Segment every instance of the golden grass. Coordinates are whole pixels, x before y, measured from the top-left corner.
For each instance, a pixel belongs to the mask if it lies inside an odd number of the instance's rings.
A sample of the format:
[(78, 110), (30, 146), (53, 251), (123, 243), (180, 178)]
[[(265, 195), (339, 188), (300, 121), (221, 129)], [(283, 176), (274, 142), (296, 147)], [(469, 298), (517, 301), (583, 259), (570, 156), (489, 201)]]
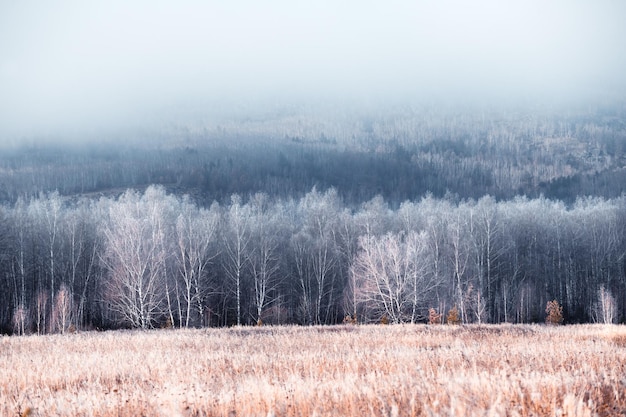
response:
[(315, 416), (333, 415), (376, 416), (567, 416), (624, 415), (626, 411), (626, 328), (618, 326), (532, 326), (528, 325), (446, 326), (407, 325), (389, 326), (347, 326), (330, 327), (271, 327), (191, 330), (129, 331), (42, 336), (0, 337), (0, 416), (65, 416)]

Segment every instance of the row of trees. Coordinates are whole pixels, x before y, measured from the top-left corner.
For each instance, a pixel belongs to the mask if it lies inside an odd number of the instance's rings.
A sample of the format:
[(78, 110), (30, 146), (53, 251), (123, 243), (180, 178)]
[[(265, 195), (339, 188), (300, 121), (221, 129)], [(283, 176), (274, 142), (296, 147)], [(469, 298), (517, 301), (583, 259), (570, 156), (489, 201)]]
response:
[(431, 308), (441, 316), (456, 307), (461, 322), (543, 322), (547, 302), (556, 299), (562, 305), (566, 322), (618, 320), (626, 311), (626, 199), (584, 198), (569, 206), (554, 200), (518, 198), (499, 202), (491, 197), (458, 201), (427, 196), (418, 201), (406, 201), (393, 209), (379, 196), (355, 208), (347, 207), (333, 188), (323, 192), (314, 189), (300, 199), (277, 199), (258, 193), (245, 200), (234, 194), (229, 203), (201, 207), (188, 198), (167, 194), (162, 187), (150, 187), (142, 193), (130, 190), (115, 198), (69, 200), (53, 193), (2, 207), (0, 214), (0, 326), (4, 332), (64, 332), (75, 328), (224, 326), (236, 324), (273, 323), (327, 324), (342, 322), (347, 315), (360, 322), (426, 322)]

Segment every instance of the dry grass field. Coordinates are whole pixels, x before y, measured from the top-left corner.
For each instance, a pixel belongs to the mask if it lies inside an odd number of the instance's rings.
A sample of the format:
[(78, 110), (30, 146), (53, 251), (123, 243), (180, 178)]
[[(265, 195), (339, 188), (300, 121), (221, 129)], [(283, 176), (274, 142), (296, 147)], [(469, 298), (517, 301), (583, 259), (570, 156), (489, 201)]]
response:
[(507, 325), (473, 326), (380, 325), (374, 326), (299, 327), (270, 327), (190, 330), (128, 331), (0, 338), (0, 416), (326, 416), (595, 416), (626, 414), (626, 328), (618, 326), (549, 326)]

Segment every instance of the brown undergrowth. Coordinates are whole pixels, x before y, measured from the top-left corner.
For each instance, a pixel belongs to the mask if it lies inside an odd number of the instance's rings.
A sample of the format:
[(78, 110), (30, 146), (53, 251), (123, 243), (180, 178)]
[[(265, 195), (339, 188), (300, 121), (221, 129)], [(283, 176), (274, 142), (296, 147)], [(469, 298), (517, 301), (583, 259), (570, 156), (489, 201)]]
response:
[(626, 411), (626, 329), (620, 326), (534, 326), (526, 325), (438, 326), (418, 325), (362, 326), (347, 325), (332, 327), (261, 327), (193, 330), (127, 331), (41, 336), (1, 337), (0, 342), (0, 415), (5, 416), (142, 416), (293, 416), (316, 415), (393, 416), (435, 416), (442, 415), (475, 416), (584, 416), (623, 415)]

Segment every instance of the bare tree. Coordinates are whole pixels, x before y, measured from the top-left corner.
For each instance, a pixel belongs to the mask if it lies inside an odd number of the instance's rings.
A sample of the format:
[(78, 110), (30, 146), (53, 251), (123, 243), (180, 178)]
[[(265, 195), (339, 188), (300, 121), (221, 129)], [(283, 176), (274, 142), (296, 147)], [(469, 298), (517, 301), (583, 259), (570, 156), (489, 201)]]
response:
[(40, 212), (39, 215), (44, 224), (45, 234), (44, 239), (47, 245), (48, 265), (48, 272), (50, 283), (51, 305), (55, 306), (54, 304), (58, 248), (58, 237), (60, 230), (60, 224), (62, 212), (62, 203), (61, 198), (58, 192), (54, 192), (43, 197), (33, 203)]
[(353, 322), (358, 320), (358, 316), (356, 294), (356, 277), (350, 273), (350, 269), (352, 262), (356, 255), (358, 247), (358, 231), (352, 215), (349, 210), (345, 209), (340, 213), (338, 224), (339, 251), (340, 259), (341, 275), (347, 277), (344, 287), (342, 306), (343, 304), (344, 315), (350, 315)]
[(494, 299), (494, 283), (497, 281), (498, 277), (494, 275), (495, 264), (506, 250), (504, 239), (499, 239), (501, 226), (499, 222), (498, 206), (494, 198), (489, 195), (480, 199), (475, 206), (470, 208), (471, 236), (474, 247), (475, 265), (478, 281), (476, 290), (474, 295), (481, 298), (474, 300), (475, 306), (480, 305), (483, 311), (480, 315), (479, 321), (486, 319), (490, 312), (488, 303)]
[(13, 326), (14, 332), (18, 335), (25, 335), (28, 330), (30, 324), (29, 321), (29, 312), (27, 308), (20, 304), (15, 310), (13, 316)]
[(89, 296), (93, 297), (97, 283), (95, 279), (103, 274), (97, 265), (98, 261), (98, 255), (101, 251), (103, 246), (102, 242), (102, 238), (97, 232), (97, 221), (94, 217), (90, 217), (89, 213), (95, 210), (95, 204), (90, 204), (87, 206), (83, 206), (82, 210), (84, 210), (81, 231), (81, 240), (82, 266), (77, 274), (80, 278), (81, 291), (76, 312), (75, 322), (78, 327), (84, 325), (86, 311), (89, 307), (87, 302)]
[(598, 299), (593, 308), (592, 317), (596, 323), (613, 324), (617, 322), (618, 316), (618, 312), (616, 300), (611, 293), (601, 284), (597, 294)]
[(256, 309), (256, 321), (260, 324), (263, 310), (277, 300), (277, 291), (280, 281), (278, 275), (279, 269), (279, 222), (282, 220), (275, 207), (269, 207), (267, 195), (257, 194), (249, 201), (252, 208), (252, 226), (251, 230), (252, 240), (249, 255), (249, 261), (254, 287), (254, 302)]
[[(428, 246), (427, 251), (429, 255), (430, 265), (430, 272), (436, 282), (444, 282), (449, 273), (449, 264), (445, 262), (447, 253), (446, 240), (448, 235), (449, 219), (452, 208), (451, 204), (445, 200), (439, 201), (434, 199), (431, 195), (428, 195), (419, 202), (419, 210), (424, 219), (424, 231), (427, 235), (426, 241)], [(446, 311), (447, 293), (453, 292), (452, 285), (443, 286), (442, 291), (437, 291), (437, 300), (436, 304), (440, 312)]]
[(298, 310), (303, 324), (313, 324), (313, 289), (312, 274), (310, 270), (309, 262), (307, 254), (310, 243), (310, 237), (300, 231), (292, 236), (290, 240), (291, 251), (293, 258), (294, 272), (296, 276), (299, 296)]
[(226, 219), (225, 229), (223, 233), (223, 238), (225, 253), (225, 260), (224, 267), (227, 276), (234, 285), (234, 289), (236, 305), (236, 319), (237, 325), (242, 325), (242, 294), (246, 268), (249, 257), (248, 253), (251, 236), (250, 227), (250, 218), (249, 207), (241, 204), (241, 198), (237, 195), (233, 195), (231, 199), (231, 205), (227, 214)]
[(28, 290), (26, 280), (27, 268), (32, 265), (26, 261), (28, 240), (34, 229), (27, 212), (27, 206), (21, 197), (17, 201), (12, 211), (11, 221), (11, 225), (13, 229), (14, 243), (14, 250), (12, 272), (15, 277), (16, 285), (16, 293), (15, 295), (16, 303), (23, 308), (27, 305), (27, 298)]
[(43, 291), (39, 291), (36, 296), (36, 329), (38, 335), (42, 334), (46, 332), (46, 326), (47, 310), (48, 296), (47, 292)]
[(456, 219), (449, 221), (448, 234), (450, 249), (450, 261), (452, 265), (453, 277), (452, 285), (454, 297), (458, 305), (462, 322), (468, 322), (467, 311), (465, 300), (465, 292), (469, 284), (467, 279), (466, 272), (469, 262), (471, 251), (468, 237), (470, 236), (465, 223), (461, 215), (457, 210)]
[(156, 198), (149, 201), (142, 200), (136, 192), (128, 191), (118, 201), (111, 204), (109, 211), (109, 217), (102, 230), (105, 240), (105, 248), (101, 259), (109, 274), (107, 282), (107, 293), (112, 309), (120, 315), (122, 321), (134, 327), (151, 328), (164, 312), (163, 304), (166, 300), (165, 285), (165, 259), (166, 255), (163, 242), (164, 234), (161, 225), (162, 215)]
[(356, 277), (357, 287), (357, 299), (363, 304), (367, 314), (371, 319), (380, 320), (384, 317), (393, 323), (414, 322), (418, 319), (418, 310), (426, 310), (425, 300), (440, 283), (428, 269), (429, 262), (425, 251), (427, 247), (425, 233), (410, 232), (406, 234), (388, 234), (381, 237), (364, 236), (359, 240), (360, 250), (353, 264), (351, 272)]
[(464, 296), (465, 297), (464, 304), (468, 313), (471, 313), (471, 319), (468, 317), (468, 321), (473, 319), (476, 323), (481, 324), (486, 320), (487, 316), (487, 307), (485, 297), (480, 289), (475, 289), (473, 285), (469, 284)]
[(334, 306), (336, 296), (338, 299), (336, 284), (336, 272), (338, 256), (337, 241), (337, 223), (339, 211), (341, 205), (336, 190), (331, 189), (324, 193), (319, 193), (315, 188), (301, 200), (299, 206), (303, 221), (301, 233), (305, 236), (307, 259), (308, 271), (311, 275), (309, 282), (313, 284), (314, 297), (312, 301), (313, 313), (313, 323), (318, 324), (328, 322), (331, 310)]
[(63, 334), (69, 329), (71, 325), (73, 305), (71, 293), (65, 284), (61, 284), (56, 296), (52, 314), (52, 323), (53, 331), (62, 333)]
[(176, 222), (177, 249), (175, 254), (179, 272), (183, 286), (183, 296), (185, 303), (185, 310), (179, 312), (180, 320), (179, 326), (189, 327), (193, 309), (196, 313), (201, 325), (204, 315), (204, 302), (209, 288), (204, 281), (206, 277), (206, 270), (210, 262), (216, 255), (210, 249), (214, 241), (217, 230), (219, 219), (218, 205), (213, 205), (210, 210), (199, 209), (188, 200), (184, 200), (181, 206), (181, 211)]
[(95, 287), (94, 278), (96, 274), (98, 256), (101, 248), (101, 239), (97, 232), (97, 224), (99, 216), (98, 205), (86, 199), (80, 199), (75, 205), (66, 209), (62, 218), (61, 233), (60, 237), (63, 241), (64, 255), (62, 259), (65, 282), (75, 304), (73, 323), (77, 328), (84, 324), (88, 297), (94, 297), (93, 291)]

